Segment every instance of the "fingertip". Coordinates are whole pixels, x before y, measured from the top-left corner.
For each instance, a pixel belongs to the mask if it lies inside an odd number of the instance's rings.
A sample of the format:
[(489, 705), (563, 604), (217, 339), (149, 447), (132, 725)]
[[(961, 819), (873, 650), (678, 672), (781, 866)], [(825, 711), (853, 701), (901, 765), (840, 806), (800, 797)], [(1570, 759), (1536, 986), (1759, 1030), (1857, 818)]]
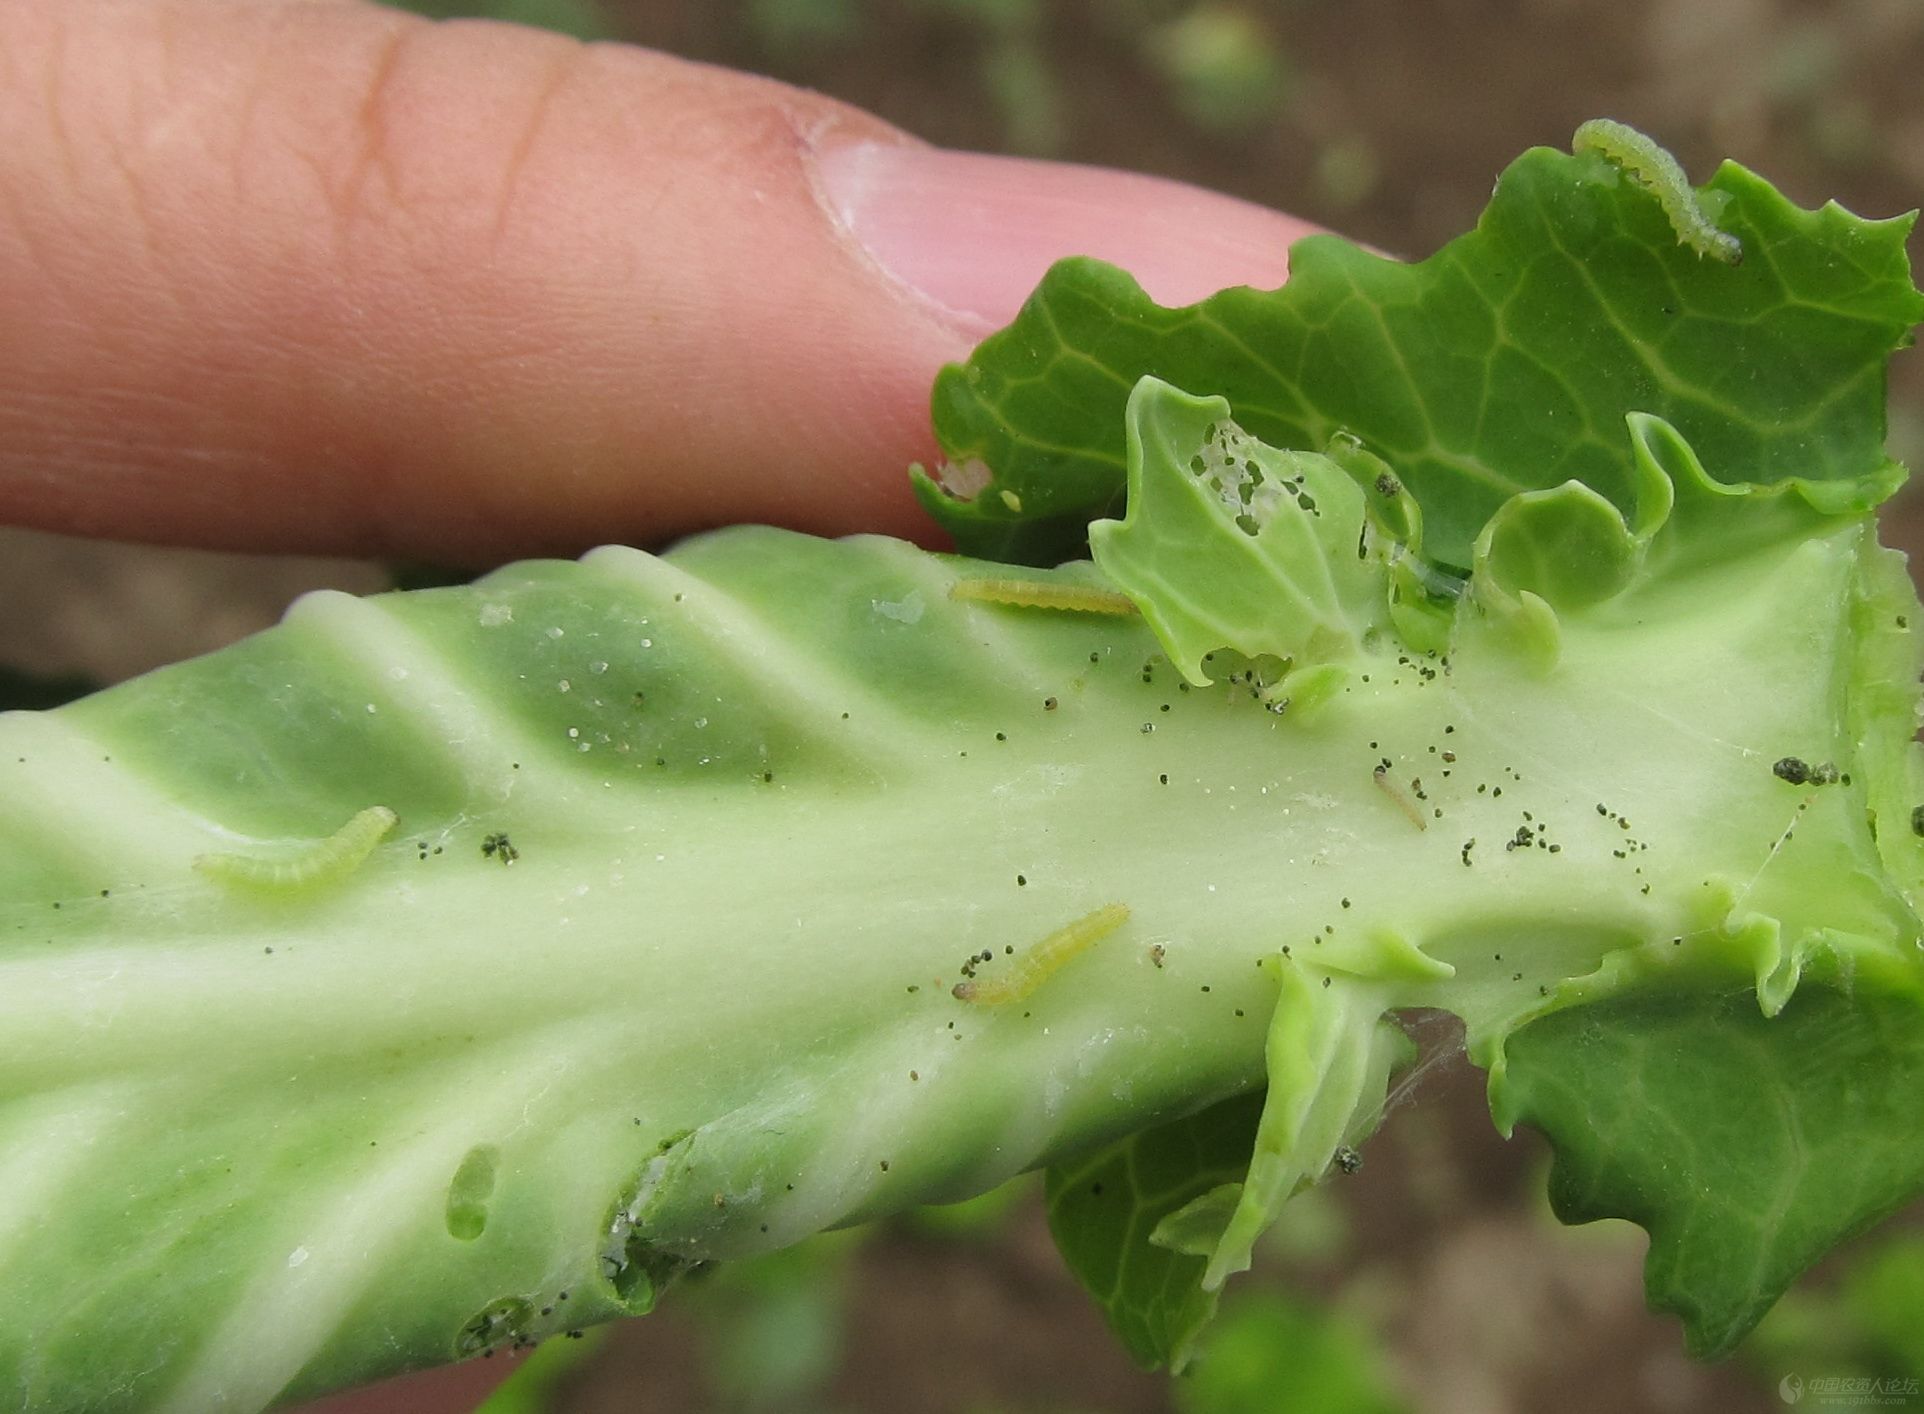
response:
[(1231, 285), (1280, 286), (1288, 277), (1290, 245), (1316, 228), (1288, 215), (1177, 181), (1124, 171), (1004, 156), (858, 141), (838, 144), (823, 153), (819, 164), (826, 203), (880, 269), (973, 332), (987, 332), (1010, 322), (1051, 263), (1069, 254), (1094, 256), (1129, 271), (1158, 304), (1189, 304)]

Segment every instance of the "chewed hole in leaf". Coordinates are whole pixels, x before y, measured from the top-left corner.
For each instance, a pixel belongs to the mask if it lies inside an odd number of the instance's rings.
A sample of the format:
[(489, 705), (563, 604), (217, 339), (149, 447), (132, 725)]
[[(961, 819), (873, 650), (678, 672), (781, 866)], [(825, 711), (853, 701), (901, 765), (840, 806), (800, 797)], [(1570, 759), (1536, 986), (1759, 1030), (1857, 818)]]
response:
[[(1265, 472), (1252, 454), (1259, 444), (1232, 420), (1224, 419), (1213, 422), (1206, 428), (1203, 444), (1189, 462), (1189, 471), (1211, 489), (1228, 512), (1235, 526), (1246, 535), (1256, 537), (1280, 505), (1286, 489)], [(1295, 492), (1304, 510), (1314, 513), (1314, 501), (1300, 492), (1300, 477)]]
[(634, 1314), (645, 1314), (654, 1306), (661, 1293), (675, 1277), (697, 1264), (674, 1255), (662, 1252), (631, 1232), (623, 1247), (621, 1258), (609, 1269), (609, 1280), (624, 1307)]
[(481, 1236), (487, 1225), (489, 1206), (495, 1188), (500, 1159), (499, 1149), (492, 1145), (477, 1145), (468, 1151), (454, 1174), (447, 1193), (445, 1219), (448, 1233), (459, 1241), (473, 1241)]
[(463, 1324), (454, 1341), (455, 1358), (466, 1358), (506, 1343), (516, 1343), (525, 1340), (527, 1327), (533, 1316), (532, 1303), (518, 1297), (503, 1297), (489, 1304)]
[(687, 1160), (697, 1130), (680, 1130), (662, 1139), (630, 1184), (619, 1195), (607, 1221), (606, 1236), (598, 1255), (601, 1273), (629, 1315), (648, 1314), (671, 1279), (701, 1264), (695, 1259), (665, 1250), (650, 1231), (648, 1214), (652, 1205), (659, 1201), (663, 1187), (672, 1182)]
[(936, 467), (935, 480), (944, 492), (960, 500), (973, 500), (993, 482), (994, 474), (987, 464), (978, 458), (971, 457), (960, 461), (943, 461)]

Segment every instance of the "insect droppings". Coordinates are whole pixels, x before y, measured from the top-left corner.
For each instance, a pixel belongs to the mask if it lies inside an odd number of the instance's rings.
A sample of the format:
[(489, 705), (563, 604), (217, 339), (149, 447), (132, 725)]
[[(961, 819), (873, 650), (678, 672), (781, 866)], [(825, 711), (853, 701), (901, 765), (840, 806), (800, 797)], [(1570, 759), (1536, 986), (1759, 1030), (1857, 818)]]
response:
[(1772, 765), (1773, 774), (1790, 784), (1799, 786), (1808, 784), (1818, 786), (1839, 783), (1840, 774), (1834, 764), (1828, 762), (1812, 765), (1797, 757), (1784, 757)]

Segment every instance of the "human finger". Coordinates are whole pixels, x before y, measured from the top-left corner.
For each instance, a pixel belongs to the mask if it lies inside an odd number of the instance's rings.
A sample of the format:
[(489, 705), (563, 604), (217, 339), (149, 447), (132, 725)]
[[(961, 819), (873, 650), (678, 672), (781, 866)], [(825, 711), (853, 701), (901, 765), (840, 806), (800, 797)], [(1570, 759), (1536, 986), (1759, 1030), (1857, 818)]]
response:
[(0, 2), (0, 306), (8, 312), (0, 379), (0, 520), (80, 533), (206, 545), (484, 561), (624, 539), (648, 544), (717, 522), (768, 521), (820, 532), (920, 530), (903, 468), (931, 452), (926, 393), (934, 370), (1008, 317), (1052, 258), (1081, 251), (1117, 259), (1163, 301), (1190, 299), (1226, 283), (1278, 284), (1298, 221), (1174, 183), (1113, 172), (938, 151), (827, 97), (622, 45), (588, 45), (507, 25), (429, 22), (349, 0), (70, 0), (56, 7)]

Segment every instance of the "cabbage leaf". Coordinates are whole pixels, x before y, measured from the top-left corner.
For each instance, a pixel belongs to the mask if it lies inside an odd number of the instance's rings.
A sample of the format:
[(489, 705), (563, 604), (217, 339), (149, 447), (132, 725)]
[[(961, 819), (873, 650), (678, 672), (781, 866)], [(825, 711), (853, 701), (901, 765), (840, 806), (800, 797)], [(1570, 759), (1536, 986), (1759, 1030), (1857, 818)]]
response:
[[(1121, 274), (1078, 260), (1057, 268), (1019, 320), (937, 388), (937, 426), (991, 478), (973, 502), (922, 486), (976, 557), (738, 527), (653, 556), (625, 548), (505, 568), (466, 588), (304, 599), (269, 633), (54, 710), (0, 715), (0, 1390), (31, 1410), (250, 1410), (647, 1311), (678, 1273), (1048, 1166), (1057, 1234), (1139, 1359), (1178, 1362), (1279, 1207), (1364, 1142), (1409, 1051), (1396, 1012), (1435, 1007), (1460, 1015), (1499, 1119), (1548, 1132), (1565, 1216), (1629, 1215), (1652, 1230), (1650, 1289), (1706, 1354), (1728, 1348), (1810, 1260), (1917, 1191), (1924, 1167), (1913, 1044), (1923, 1000), (1917, 596), (1873, 519), (1903, 475), (1882, 453), (1883, 362), (1919, 315), (1896, 224), (1800, 210), (1729, 165), (1706, 192), (1746, 255), (1734, 268), (1679, 247), (1656, 198), (1599, 157), (1529, 153), (1506, 175), (1478, 232), (1409, 268), (1319, 238), (1300, 247), (1291, 286), (1158, 311)], [(1036, 571), (1007, 561), (1087, 541), (1094, 559)]]

